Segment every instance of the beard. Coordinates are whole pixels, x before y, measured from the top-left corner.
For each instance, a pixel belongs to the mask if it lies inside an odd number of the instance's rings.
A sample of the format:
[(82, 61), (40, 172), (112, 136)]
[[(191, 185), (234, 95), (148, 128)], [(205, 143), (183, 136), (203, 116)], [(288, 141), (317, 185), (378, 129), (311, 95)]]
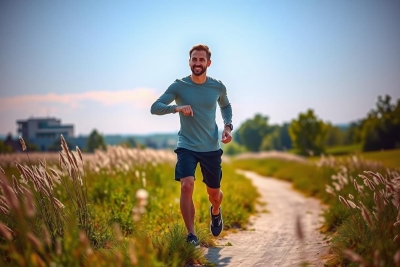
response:
[(196, 66), (196, 67), (200, 67), (201, 69), (200, 71), (196, 71), (195, 69), (195, 66), (192, 66), (191, 70), (193, 75), (197, 76), (201, 76), (202, 74), (206, 72), (207, 68), (208, 67), (203, 68), (202, 66)]

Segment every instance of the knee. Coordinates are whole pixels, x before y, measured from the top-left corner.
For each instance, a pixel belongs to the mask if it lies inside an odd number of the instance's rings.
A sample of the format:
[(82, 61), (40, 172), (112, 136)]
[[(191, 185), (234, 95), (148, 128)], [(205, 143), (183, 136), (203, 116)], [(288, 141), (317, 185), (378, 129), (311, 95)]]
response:
[(186, 180), (186, 179), (183, 181), (181, 181), (181, 193), (186, 195), (191, 194), (193, 193), (194, 187), (194, 181), (191, 179)]

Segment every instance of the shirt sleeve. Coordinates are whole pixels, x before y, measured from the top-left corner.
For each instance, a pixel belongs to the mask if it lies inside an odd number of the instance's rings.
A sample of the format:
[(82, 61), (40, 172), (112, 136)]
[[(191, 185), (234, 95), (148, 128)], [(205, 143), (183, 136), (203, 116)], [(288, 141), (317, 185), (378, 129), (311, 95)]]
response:
[(221, 92), (220, 96), (218, 100), (218, 103), (220, 107), (222, 117), (225, 125), (233, 123), (232, 122), (232, 109), (231, 105), (227, 96), (227, 91), (225, 86), (221, 82)]
[(168, 114), (175, 113), (174, 108), (178, 106), (176, 105), (169, 105), (170, 103), (176, 99), (176, 89), (175, 91), (176, 86), (177, 85), (173, 84), (168, 87), (168, 88), (152, 105), (150, 110), (151, 114), (158, 115), (163, 115)]

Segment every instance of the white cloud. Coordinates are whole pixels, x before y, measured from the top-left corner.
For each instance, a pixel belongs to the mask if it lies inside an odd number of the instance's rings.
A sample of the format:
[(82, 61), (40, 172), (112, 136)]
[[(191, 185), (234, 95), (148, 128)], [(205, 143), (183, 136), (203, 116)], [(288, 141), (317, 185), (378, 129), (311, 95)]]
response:
[(141, 88), (137, 88), (139, 89), (114, 91), (92, 91), (80, 93), (68, 94), (60, 94), (52, 93), (41, 95), (24, 95), (0, 98), (0, 111), (6, 111), (22, 109), (28, 110), (31, 109), (35, 109), (44, 105), (48, 105), (56, 107), (61, 104), (73, 109), (78, 107), (85, 101), (94, 101), (106, 106), (109, 106), (121, 104), (131, 104), (138, 108), (148, 108), (158, 97), (154, 89)]

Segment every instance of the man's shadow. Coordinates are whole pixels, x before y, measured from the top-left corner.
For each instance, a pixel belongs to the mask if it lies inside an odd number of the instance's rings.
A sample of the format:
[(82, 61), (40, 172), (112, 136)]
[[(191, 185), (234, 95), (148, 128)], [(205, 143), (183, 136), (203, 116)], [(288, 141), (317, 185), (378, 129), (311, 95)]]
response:
[(219, 267), (227, 266), (231, 260), (233, 258), (231, 257), (227, 257), (221, 258), (220, 251), (224, 248), (222, 247), (210, 247), (207, 252), (204, 256), (211, 262), (215, 264)]

